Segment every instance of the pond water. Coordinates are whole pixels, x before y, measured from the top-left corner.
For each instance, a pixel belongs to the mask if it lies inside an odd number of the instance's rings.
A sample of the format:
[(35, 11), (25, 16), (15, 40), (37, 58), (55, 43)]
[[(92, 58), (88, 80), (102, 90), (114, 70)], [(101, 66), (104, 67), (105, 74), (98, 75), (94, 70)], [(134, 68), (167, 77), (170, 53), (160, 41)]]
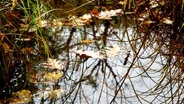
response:
[[(115, 4), (110, 0), (98, 1), (93, 4), (94, 1), (79, 0), (72, 4), (73, 0), (63, 1), (59, 2), (52, 0), (50, 5), (59, 4), (55, 7), (63, 6), (62, 9), (54, 9), (42, 14), (43, 18), (47, 18), (47, 13), (55, 11), (57, 15), (67, 16), (68, 17), (52, 19), (48, 16), (49, 19), (44, 20), (31, 18), (31, 22), (23, 17), (16, 32), (17, 26), (13, 27), (14, 20), (9, 18), (7, 25), (4, 30), (0, 29), (0, 41), (1, 51), (0, 66), (1, 70), (0, 85), (0, 103), (20, 104), (21, 103), (46, 104), (159, 104), (179, 104), (184, 102), (184, 86), (183, 61), (184, 57), (183, 52), (183, 35), (176, 32), (175, 27), (180, 28), (175, 21), (170, 18), (162, 18), (156, 15), (162, 16), (166, 11), (162, 10), (167, 2), (163, 1), (153, 2), (149, 1), (141, 2), (136, 1), (138, 7), (133, 12), (134, 3), (130, 1), (129, 4), (121, 1)], [(6, 12), (7, 14), (20, 21), (18, 15), (14, 17), (12, 12)], [(12, 11), (19, 2), (15, 0), (12, 3)], [(38, 3), (30, 2), (30, 3), (38, 6)], [(21, 1), (20, 7), (25, 3)], [(125, 7), (132, 4), (131, 8)], [(38, 10), (45, 9), (41, 6)], [(124, 12), (122, 8), (128, 9)], [(173, 38), (173, 34), (178, 36)], [(66, 6), (66, 10), (63, 14), (64, 9)], [(0, 11), (6, 10), (6, 8)], [(12, 27), (16, 30), (11, 29)]]
[[(58, 81), (57, 85), (64, 91), (62, 95), (55, 101), (48, 101), (48, 103), (52, 102), (57, 104), (64, 103), (87, 104), (95, 104), (108, 103), (123, 104), (128, 103), (132, 104), (143, 103), (143, 104), (150, 103), (164, 103), (170, 102), (169, 98), (172, 96), (170, 92), (171, 91), (170, 86), (166, 86), (170, 78), (164, 78), (166, 73), (165, 74), (163, 67), (167, 64), (167, 59), (155, 51), (159, 46), (155, 43), (146, 43), (148, 44), (152, 44), (151, 47), (145, 46), (142, 48), (141, 38), (134, 39), (136, 35), (134, 27), (130, 27), (125, 31), (122, 23), (119, 28), (110, 27), (106, 30), (105, 24), (100, 24), (94, 34), (93, 28), (89, 27), (79, 27), (75, 28), (75, 30), (71, 35), (72, 27), (63, 27), (62, 31), (58, 35), (58, 44), (66, 44), (70, 37), (70, 41), (68, 44), (69, 49), (61, 54), (59, 54), (59, 59), (67, 62), (66, 66), (62, 69), (63, 77)], [(109, 52), (105, 50), (107, 49), (114, 52), (114, 55), (107, 54), (107, 57), (103, 58), (95, 56), (91, 54), (100, 55), (95, 53), (101, 50), (100, 52)], [(81, 44), (82, 40), (94, 40), (92, 43)], [(174, 92), (178, 89), (178, 85), (173, 84), (172, 91)], [(48, 85), (44, 87), (51, 87), (48, 89), (53, 89), (53, 85)], [(172, 100), (176, 103), (179, 99), (177, 97)], [(104, 39), (102, 36), (104, 35), (104, 31), (108, 31)], [(38, 98), (34, 102), (39, 102), (42, 100)], [(131, 45), (135, 45), (136, 43), (136, 47), (132, 47)], [(41, 88), (43, 90), (43, 84)], [(125, 60), (127, 62), (125, 65)], [(112, 48), (116, 46), (116, 48)], [(159, 91), (156, 90), (159, 89)]]

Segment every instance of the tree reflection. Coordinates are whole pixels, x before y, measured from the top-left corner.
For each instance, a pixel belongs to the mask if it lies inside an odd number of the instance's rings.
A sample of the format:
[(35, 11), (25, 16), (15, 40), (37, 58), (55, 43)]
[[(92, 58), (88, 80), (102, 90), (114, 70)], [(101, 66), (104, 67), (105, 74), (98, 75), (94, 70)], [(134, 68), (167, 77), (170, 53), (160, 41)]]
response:
[[(82, 5), (71, 9), (67, 8), (67, 13), (73, 12), (81, 8), (86, 5), (90, 4), (90, 14), (86, 14), (88, 18), (84, 21), (80, 18), (82, 14), (76, 14), (80, 17), (72, 16), (68, 16), (67, 19), (48, 20), (36, 22), (32, 20), (26, 30), (17, 29), (18, 25), (9, 17), (4, 24), (8, 24), (9, 27), (4, 26), (0, 31), (0, 46), (2, 50), (0, 50), (1, 55), (0, 62), (0, 81), (2, 82), (0, 88), (1, 91), (0, 96), (3, 100), (0, 102), (7, 103), (13, 101), (20, 100), (27, 91), (27, 96), (32, 97), (32, 103), (61, 103), (66, 104), (71, 103), (84, 104), (82, 103), (93, 104), (108, 103), (112, 104), (137, 103), (183, 103), (183, 93), (184, 89), (183, 78), (184, 61), (183, 32), (183, 1), (166, 1), (168, 0), (152, 1), (139, 0), (134, 3), (133, 0), (116, 3), (116, 1), (110, 1), (109, 4), (118, 9), (118, 15), (116, 10), (104, 10), (111, 8), (109, 5), (91, 9), (91, 1), (80, 0), (79, 2), (86, 2)], [(13, 14), (3, 10), (0, 10), (2, 17), (8, 15)], [(71, 4), (72, 0), (62, 3), (65, 7)], [(20, 21), (21, 15), (16, 15), (15, 20)], [(95, 3), (103, 4), (107, 1), (96, 1)], [(103, 13), (113, 13), (109, 16)], [(54, 0), (50, 3), (59, 3)], [(17, 28), (16, 32), (10, 29)], [(23, 34), (18, 34), (21, 30)], [(49, 60), (48, 63), (45, 63), (47, 59)], [(60, 13), (66, 16), (66, 13)], [(6, 15), (2, 14), (6, 12)]]

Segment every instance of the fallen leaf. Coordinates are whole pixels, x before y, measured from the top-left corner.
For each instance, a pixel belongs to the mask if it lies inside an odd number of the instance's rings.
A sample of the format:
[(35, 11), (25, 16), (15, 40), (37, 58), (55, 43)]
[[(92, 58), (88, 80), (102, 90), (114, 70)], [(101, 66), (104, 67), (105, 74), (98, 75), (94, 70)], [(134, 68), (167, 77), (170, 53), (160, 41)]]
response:
[(10, 51), (10, 47), (9, 46), (5, 41), (4, 43), (2, 43), (3, 48), (5, 52), (9, 52)]
[(150, 6), (151, 9), (158, 7), (159, 7), (159, 5), (157, 1), (150, 1), (149, 5), (150, 3)]
[(73, 27), (78, 26), (76, 27), (80, 26), (83, 26), (89, 23), (88, 20), (83, 20), (85, 19), (78, 18), (74, 16), (71, 17), (73, 18), (70, 18), (72, 26), (75, 26)]
[(106, 57), (100, 52), (102, 51), (86, 51), (82, 50), (78, 50), (73, 52), (77, 54), (75, 55), (77, 55), (81, 58), (94, 58), (103, 59)]
[(22, 48), (22, 52), (25, 54), (34, 54), (34, 50), (33, 49), (29, 47), (24, 47), (26, 48)]
[(7, 99), (9, 100), (7, 100), (9, 104), (26, 104), (31, 102), (32, 98), (32, 96), (31, 91), (23, 89), (23, 90), (18, 91), (12, 94), (14, 95), (10, 98)]
[(163, 23), (170, 25), (173, 24), (173, 21), (169, 19), (165, 18), (163, 19)]
[(93, 17), (98, 17), (99, 16), (99, 12), (97, 10), (93, 9), (93, 10), (89, 12), (91, 13)]
[(90, 44), (95, 42), (95, 40), (91, 40), (87, 39), (86, 40), (82, 40), (81, 43), (82, 44)]
[(125, 3), (125, 1), (119, 1), (120, 6), (121, 5), (124, 5)]
[(53, 100), (54, 100), (58, 98), (59, 98), (64, 95), (64, 90), (62, 89), (56, 89), (54, 90), (50, 93), (50, 94), (49, 98)]
[(116, 44), (111, 47), (106, 47), (106, 51), (105, 49), (107, 56), (108, 57), (112, 57), (118, 55), (118, 54), (120, 51), (120, 47)]
[(2, 33), (1, 32), (0, 30), (0, 46), (1, 44), (4, 39), (5, 35)]
[(55, 20), (51, 21), (52, 26), (56, 27), (59, 26), (63, 26), (63, 23), (62, 23), (60, 18), (56, 19), (53, 19)]
[(82, 50), (77, 50), (73, 52), (81, 58), (94, 58), (101, 59), (105, 59), (109, 57), (113, 57), (117, 55), (121, 52), (125, 52), (126, 54), (127, 50), (121, 50), (119, 46), (116, 44), (110, 47), (104, 47), (106, 48), (99, 51), (95, 51), (91, 50), (92, 51)]
[(48, 58), (47, 61), (47, 63), (42, 63), (45, 65), (43, 65), (45, 68), (54, 69), (62, 70), (64, 68), (65, 64), (65, 62), (60, 62), (59, 60)]
[(46, 73), (45, 78), (46, 81), (56, 82), (57, 81), (63, 76), (62, 72), (58, 71), (52, 71), (54, 72), (50, 72)]
[(144, 25), (148, 25), (149, 26), (151, 24), (156, 23), (156, 21), (147, 20), (143, 22)]
[(89, 14), (84, 14), (84, 15), (80, 17), (80, 19), (85, 20), (89, 20), (93, 17)]

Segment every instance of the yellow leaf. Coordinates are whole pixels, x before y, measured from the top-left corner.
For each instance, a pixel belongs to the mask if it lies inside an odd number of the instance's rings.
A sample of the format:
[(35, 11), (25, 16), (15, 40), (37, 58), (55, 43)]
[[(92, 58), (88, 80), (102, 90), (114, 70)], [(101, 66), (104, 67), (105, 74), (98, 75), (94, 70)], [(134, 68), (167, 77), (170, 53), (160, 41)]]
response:
[(62, 89), (56, 89), (54, 90), (50, 93), (50, 94), (49, 98), (53, 100), (54, 100), (64, 95), (64, 90)]
[(30, 98), (32, 95), (30, 91), (28, 90), (24, 90), (24, 89), (20, 91), (19, 91), (14, 94), (14, 96), (17, 96), (19, 98)]
[(45, 76), (46, 81), (50, 81), (54, 82), (58, 81), (63, 75), (62, 72), (58, 71), (53, 71), (55, 72), (48, 72)]
[(95, 40), (91, 40), (85, 39), (87, 40), (83, 40), (82, 39), (81, 44), (90, 44), (95, 42)]
[(11, 10), (13, 10), (17, 4), (17, 0), (12, 0), (12, 6)]

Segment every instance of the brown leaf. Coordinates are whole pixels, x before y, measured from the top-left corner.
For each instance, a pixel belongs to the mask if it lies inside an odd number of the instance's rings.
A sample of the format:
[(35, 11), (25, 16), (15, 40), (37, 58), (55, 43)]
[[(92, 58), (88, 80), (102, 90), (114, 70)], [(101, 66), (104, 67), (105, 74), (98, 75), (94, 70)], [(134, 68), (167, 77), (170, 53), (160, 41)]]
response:
[(22, 52), (25, 54), (34, 54), (34, 50), (33, 49), (29, 47), (26, 47), (22, 49)]
[(1, 44), (4, 39), (5, 35), (4, 34), (0, 32), (0, 46)]
[(94, 17), (98, 17), (99, 16), (99, 12), (96, 10), (94, 9), (91, 11), (90, 12)]
[(82, 50), (78, 50), (73, 52), (77, 54), (76, 55), (80, 57), (81, 58), (92, 58), (105, 59), (105, 58), (104, 54), (101, 54), (101, 51), (86, 51)]
[(9, 52), (10, 51), (10, 47), (9, 46), (5, 41), (2, 45), (5, 52)]

